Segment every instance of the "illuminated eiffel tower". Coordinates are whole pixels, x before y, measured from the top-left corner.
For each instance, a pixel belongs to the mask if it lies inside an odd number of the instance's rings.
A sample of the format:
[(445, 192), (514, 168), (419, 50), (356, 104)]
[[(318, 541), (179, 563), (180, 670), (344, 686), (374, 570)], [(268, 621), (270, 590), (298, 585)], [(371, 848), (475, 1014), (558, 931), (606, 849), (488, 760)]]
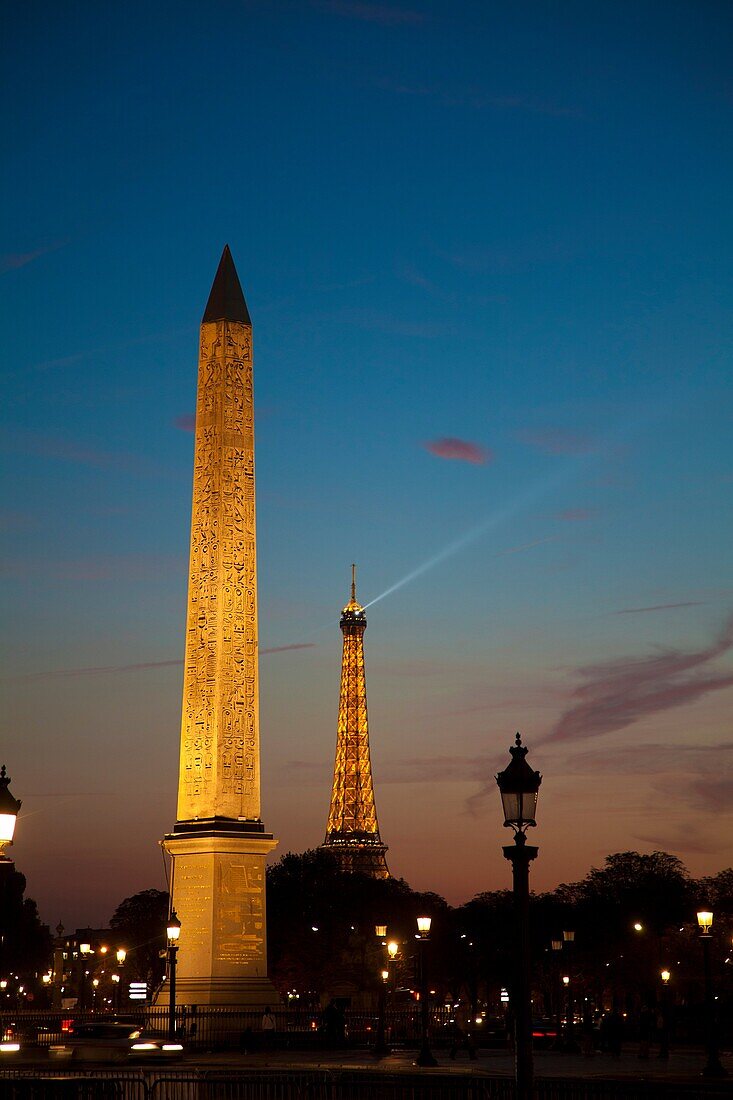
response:
[(387, 848), (381, 841), (375, 804), (370, 757), (363, 638), (367, 623), (364, 609), (356, 600), (355, 566), (352, 566), (351, 599), (343, 609), (340, 625), (343, 636), (343, 650), (334, 779), (326, 837), (322, 847), (334, 853), (344, 870), (365, 873), (377, 878), (390, 878), (385, 856)]

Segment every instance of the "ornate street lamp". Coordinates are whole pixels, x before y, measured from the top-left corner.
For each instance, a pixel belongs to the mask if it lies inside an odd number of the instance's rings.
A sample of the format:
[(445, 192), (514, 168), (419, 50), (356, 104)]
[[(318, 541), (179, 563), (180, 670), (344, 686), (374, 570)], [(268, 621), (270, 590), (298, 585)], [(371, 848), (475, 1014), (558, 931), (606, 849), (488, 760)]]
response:
[(15, 799), (9, 789), (10, 778), (7, 774), (5, 764), (0, 769), (0, 863), (12, 864), (12, 860), (5, 855), (5, 848), (12, 845), (18, 813), (22, 804), (20, 800)]
[(702, 1076), (718, 1078), (728, 1076), (727, 1072), (720, 1062), (717, 1040), (717, 1026), (710, 960), (711, 929), (713, 921), (713, 914), (711, 910), (704, 909), (697, 912), (697, 918), (700, 931), (700, 937), (703, 947), (705, 992), (706, 1016), (706, 1046), (707, 1060), (702, 1072)]
[(530, 972), (529, 915), (529, 863), (538, 855), (538, 848), (526, 844), (526, 828), (537, 826), (535, 820), (538, 792), (542, 777), (527, 764), (527, 748), (522, 746), (521, 737), (517, 732), (515, 745), (510, 748), (511, 762), (496, 778), (501, 796), (504, 815), (504, 826), (514, 830), (514, 845), (503, 846), (503, 855), (512, 863), (515, 921), (515, 974), (512, 1004), (515, 1032), (515, 1077), (518, 1100), (530, 1100), (533, 1090), (532, 1022)]
[(167, 923), (166, 931), (168, 947), (169, 977), (169, 1040), (175, 1043), (176, 1035), (176, 971), (178, 944), (181, 930), (181, 923), (173, 909)]
[[(386, 1038), (386, 996), (389, 970), (382, 970), (378, 994), (378, 1017), (376, 1038), (373, 1053), (376, 1058), (384, 1058), (390, 1051)], [(383, 941), (387, 933), (387, 924), (375, 925), (375, 933), (379, 941)]]
[(421, 1045), (416, 1064), (422, 1067), (437, 1067), (437, 1062), (432, 1053), (430, 1046), (430, 1037), (428, 999), (428, 989), (426, 959), (426, 952), (429, 941), (432, 918), (428, 916), (418, 916), (417, 920), (418, 936), (417, 934), (419, 961), (420, 1011)]

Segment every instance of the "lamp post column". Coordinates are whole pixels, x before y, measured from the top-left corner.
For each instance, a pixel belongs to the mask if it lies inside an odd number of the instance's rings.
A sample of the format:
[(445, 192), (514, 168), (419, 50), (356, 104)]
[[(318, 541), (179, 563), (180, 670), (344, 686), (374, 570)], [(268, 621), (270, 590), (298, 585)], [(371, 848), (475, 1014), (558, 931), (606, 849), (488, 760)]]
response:
[(432, 1053), (430, 1046), (430, 1037), (426, 951), (429, 938), (431, 923), (431, 917), (418, 917), (417, 922), (419, 931), (418, 940), (419, 975), (420, 997), (420, 1022), (421, 1044), (417, 1059), (416, 1064), (422, 1067), (437, 1067), (437, 1062)]
[(703, 945), (706, 1017), (706, 1048), (707, 1060), (702, 1072), (703, 1076), (716, 1078), (727, 1077), (727, 1072), (720, 1062), (718, 1049), (715, 1004), (710, 961), (710, 941), (711, 937), (709, 931), (700, 936)]
[(518, 1100), (531, 1100), (533, 1092), (533, 1076), (531, 986), (529, 924), (529, 864), (538, 855), (538, 848), (526, 843), (526, 829), (536, 825), (536, 808), (541, 775), (530, 767), (526, 760), (528, 749), (522, 745), (521, 736), (517, 732), (514, 746), (510, 747), (511, 763), (495, 777), (501, 794), (505, 826), (514, 829), (514, 845), (503, 846), (503, 854), (512, 864), (515, 919), (515, 971), (512, 1008), (515, 1028), (515, 1071), (516, 1093)]
[(668, 994), (668, 983), (671, 975), (669, 970), (661, 970), (662, 990), (661, 988), (660, 1011), (661, 1022), (660, 1031), (660, 1047), (658, 1055), (659, 1060), (667, 1061), (669, 1058), (669, 1032), (670, 1028)]
[(175, 1043), (176, 1035), (176, 973), (178, 942), (181, 930), (181, 923), (176, 914), (175, 910), (172, 910), (167, 925), (166, 931), (168, 946), (169, 978), (169, 1040)]
[(562, 949), (562, 941), (558, 939), (552, 939), (551, 944), (553, 956), (553, 967), (552, 972), (554, 988), (553, 995), (556, 1037), (552, 1049), (562, 1050), (562, 1011), (563, 989), (559, 957), (559, 953)]
[(383, 970), (381, 973), (381, 978), (378, 997), (378, 1013), (377, 1032), (375, 1044), (373, 1051), (375, 1057), (382, 1058), (389, 1054), (390, 1050), (386, 1040), (386, 994), (389, 977), (389, 970)]
[(525, 832), (517, 831), (514, 838), (514, 844), (503, 847), (504, 857), (512, 863), (515, 925), (515, 962), (512, 1004), (515, 1032), (515, 1076), (518, 1100), (530, 1100), (533, 1089), (532, 1024), (529, 922), (529, 864), (538, 855), (538, 847), (527, 845)]
[(177, 954), (178, 948), (176, 944), (169, 944), (169, 1022), (168, 1026), (169, 1038), (174, 1043), (176, 1036), (176, 976)]

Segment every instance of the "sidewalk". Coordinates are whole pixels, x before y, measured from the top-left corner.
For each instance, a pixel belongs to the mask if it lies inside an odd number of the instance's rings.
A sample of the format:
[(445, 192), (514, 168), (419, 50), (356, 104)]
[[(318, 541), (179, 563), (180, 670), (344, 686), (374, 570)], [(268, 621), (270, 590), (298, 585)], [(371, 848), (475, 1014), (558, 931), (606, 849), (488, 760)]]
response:
[[(617, 1061), (607, 1054), (597, 1053), (591, 1058), (548, 1051), (534, 1052), (535, 1075), (539, 1078), (625, 1079), (689, 1082), (700, 1078), (705, 1061), (704, 1051), (690, 1048), (672, 1050), (668, 1062), (658, 1060), (654, 1052), (648, 1060), (639, 1060), (637, 1047), (630, 1043)], [(341, 1069), (415, 1073), (415, 1051), (398, 1051), (378, 1061), (363, 1050), (309, 1052), (282, 1051), (242, 1054), (231, 1052), (190, 1054), (184, 1063), (192, 1067), (238, 1071), (248, 1068), (284, 1070), (291, 1069)], [(514, 1068), (512, 1054), (507, 1051), (482, 1050), (476, 1062), (470, 1062), (465, 1052), (460, 1052), (455, 1062), (450, 1060), (447, 1051), (437, 1049), (434, 1053), (438, 1064), (438, 1069), (418, 1069), (419, 1073), (443, 1073), (496, 1077), (512, 1077)], [(720, 1058), (731, 1077), (731, 1089), (733, 1094), (733, 1055), (725, 1054)]]

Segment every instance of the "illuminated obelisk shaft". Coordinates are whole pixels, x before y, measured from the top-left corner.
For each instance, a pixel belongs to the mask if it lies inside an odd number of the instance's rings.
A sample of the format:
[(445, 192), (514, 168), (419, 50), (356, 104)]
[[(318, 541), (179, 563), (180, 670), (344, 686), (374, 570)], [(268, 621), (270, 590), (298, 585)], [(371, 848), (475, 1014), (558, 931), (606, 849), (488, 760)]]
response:
[(264, 861), (276, 842), (264, 829), (260, 814), (260, 760), (258, 714), (258, 659), (252, 353), (252, 325), (228, 246), (224, 251), (201, 324), (197, 403), (189, 577), (177, 822), (164, 843), (173, 860), (173, 904), (182, 923), (178, 961), (178, 997), (182, 1004), (253, 1004), (273, 999), (267, 975)]

